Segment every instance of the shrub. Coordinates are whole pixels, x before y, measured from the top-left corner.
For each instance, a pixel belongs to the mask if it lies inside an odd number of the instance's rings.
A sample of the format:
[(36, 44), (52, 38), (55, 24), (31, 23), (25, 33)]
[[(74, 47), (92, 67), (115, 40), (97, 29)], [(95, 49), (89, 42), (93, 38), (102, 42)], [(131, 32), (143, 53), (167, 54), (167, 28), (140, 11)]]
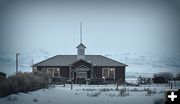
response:
[(120, 89), (119, 92), (119, 96), (125, 97), (123, 96), (129, 96), (129, 93), (126, 92), (126, 89)]
[(141, 84), (151, 84), (151, 78), (148, 78), (139, 76), (138, 79), (138, 83)]
[(9, 80), (5, 79), (3, 80), (1, 80), (0, 85), (0, 97), (3, 97), (8, 95), (9, 93)]
[(12, 97), (10, 95), (7, 99), (7, 101), (17, 101), (18, 99), (16, 96)]
[(155, 79), (157, 77), (163, 77), (165, 81), (169, 81), (172, 80), (173, 76), (174, 75), (170, 72), (161, 72), (157, 74), (154, 74)]
[(153, 80), (153, 83), (158, 84), (168, 83), (167, 82), (164, 78), (165, 77), (155, 77), (151, 80)]
[(148, 88), (147, 90), (147, 94), (145, 95), (150, 96), (153, 94), (156, 94), (156, 89), (152, 90)]
[(34, 102), (38, 102), (38, 99), (36, 98), (33, 99)]
[(111, 88), (103, 88), (99, 90), (103, 92), (108, 91), (113, 91), (113, 89)]
[(178, 73), (174, 78), (174, 80), (180, 80), (180, 73)]
[(165, 104), (165, 99), (155, 99), (154, 102), (154, 104)]
[(87, 96), (92, 97), (97, 97), (102, 93), (100, 92), (90, 92), (92, 93), (87, 93)]
[(1, 75), (0, 76), (0, 81), (2, 81), (6, 79), (7, 78)]
[(134, 92), (138, 92), (139, 90), (136, 88), (131, 89), (130, 91)]
[(28, 93), (26, 92), (37, 90), (43, 88), (47, 88), (48, 86), (49, 77), (48, 74), (42, 72), (36, 73), (26, 73), (28, 72), (22, 73), (20, 72), (15, 75), (10, 76), (8, 79), (5, 79), (1, 81), (0, 86), (0, 97), (2, 97), (6, 96), (10, 94), (21, 92)]

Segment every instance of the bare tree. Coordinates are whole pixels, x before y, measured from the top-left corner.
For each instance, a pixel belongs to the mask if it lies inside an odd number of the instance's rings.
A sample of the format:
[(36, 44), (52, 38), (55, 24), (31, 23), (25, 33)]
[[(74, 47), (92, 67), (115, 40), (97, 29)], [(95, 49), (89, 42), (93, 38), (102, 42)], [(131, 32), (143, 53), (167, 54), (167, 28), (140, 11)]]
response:
[(157, 74), (154, 74), (154, 77), (162, 77), (167, 81), (169, 81), (173, 79), (173, 74), (170, 72), (161, 72)]
[(178, 73), (177, 75), (176, 73), (175, 80), (180, 80), (180, 73)]

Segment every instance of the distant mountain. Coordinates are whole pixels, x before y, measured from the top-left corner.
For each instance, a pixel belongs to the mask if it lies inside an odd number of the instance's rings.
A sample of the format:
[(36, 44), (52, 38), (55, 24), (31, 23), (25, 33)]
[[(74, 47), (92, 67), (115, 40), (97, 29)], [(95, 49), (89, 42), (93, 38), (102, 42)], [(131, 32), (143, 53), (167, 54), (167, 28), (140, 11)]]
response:
[(117, 55), (105, 55), (108, 57), (115, 59), (119, 61), (122, 61), (129, 64), (142, 65), (149, 64), (147, 65), (152, 65), (154, 67), (179, 67), (180, 69), (180, 52), (179, 54), (177, 53), (165, 53), (157, 54), (149, 52), (145, 53), (125, 53)]
[(147, 75), (148, 75), (147, 73), (153, 74), (151, 73), (166, 72), (170, 72), (175, 73), (180, 72), (180, 53), (161, 53), (141, 52), (136, 52), (134, 53), (123, 53), (116, 55), (104, 55), (108, 57), (124, 63), (128, 65), (127, 70), (126, 69), (127, 74), (137, 73), (135, 74), (136, 76), (138, 72), (139, 73), (143, 73)]
[[(136, 52), (134, 53), (128, 53), (112, 54), (106, 54), (105, 56), (113, 59), (126, 64), (128, 65), (126, 72), (126, 76), (137, 76), (140, 74), (142, 74), (146, 76), (151, 75), (154, 73), (163, 72), (171, 72), (175, 73), (180, 72), (180, 53), (164, 53), (158, 54), (160, 53), (142, 52)], [(30, 66), (45, 59), (52, 57), (53, 55), (46, 51), (41, 49), (37, 49), (30, 52), (22, 53), (20, 53), (19, 58), (19, 70), (23, 72), (27, 71), (29, 72), (32, 70)], [(0, 51), (0, 67), (1, 65), (0, 71), (7, 73), (9, 75), (13, 74), (15, 71), (15, 53), (6, 52)]]
[[(49, 53), (44, 50), (40, 49), (36, 50), (34, 50), (30, 52), (24, 53), (20, 53), (19, 56), (19, 71), (26, 72), (30, 72), (32, 70), (31, 67), (32, 64), (39, 62), (50, 57)], [(7, 75), (11, 75), (11, 74), (15, 73), (15, 54), (17, 53), (5, 52), (0, 51), (0, 67), (1, 65), (0, 71), (7, 73)]]

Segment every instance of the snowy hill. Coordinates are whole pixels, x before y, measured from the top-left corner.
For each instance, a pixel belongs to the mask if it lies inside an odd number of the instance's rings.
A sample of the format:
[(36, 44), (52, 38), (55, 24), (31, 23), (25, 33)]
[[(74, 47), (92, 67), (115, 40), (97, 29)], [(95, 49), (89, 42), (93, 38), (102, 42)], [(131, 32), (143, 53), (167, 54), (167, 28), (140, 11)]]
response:
[[(141, 52), (133, 52), (135, 53), (130, 53), (110, 54), (105, 54), (104, 56), (111, 58), (120, 62), (124, 63), (128, 65), (126, 72), (126, 76), (129, 77), (137, 77), (140, 75), (148, 76), (152, 76), (153, 73), (164, 72), (171, 72), (175, 73), (180, 72), (180, 54), (178, 53), (161, 53)], [(19, 59), (19, 70), (23, 72), (28, 71), (28, 72), (31, 71), (31, 65), (36, 63), (53, 56), (57, 54), (53, 54), (41, 49), (36, 49), (38, 50), (32, 50), (34, 51), (24, 53), (20, 52)], [(2, 52), (1, 50), (0, 55), (0, 63), (1, 67), (0, 71), (7, 73), (9, 75), (14, 73), (15, 71), (15, 53), (11, 52)]]
[(127, 64), (128, 66), (126, 72), (127, 72), (127, 76), (132, 74), (138, 76), (138, 74), (142, 74), (146, 76), (148, 76), (148, 73), (153, 74), (153, 73), (164, 72), (170, 72), (175, 73), (180, 72), (180, 54), (176, 53), (160, 53), (142, 52), (137, 52), (133, 53), (123, 53), (116, 55), (105, 55), (108, 57), (116, 60)]
[[(50, 57), (49, 53), (41, 49), (37, 49), (39, 50), (35, 50), (30, 52), (22, 53), (20, 51), (19, 60), (19, 71), (26, 72), (31, 72), (32, 68), (31, 70), (31, 65), (38, 62), (48, 58)], [(11, 74), (15, 73), (15, 54), (17, 53), (13, 52), (2, 52), (1, 50), (0, 55), (0, 63), (1, 67), (0, 71), (7, 73), (7, 75), (11, 75)]]

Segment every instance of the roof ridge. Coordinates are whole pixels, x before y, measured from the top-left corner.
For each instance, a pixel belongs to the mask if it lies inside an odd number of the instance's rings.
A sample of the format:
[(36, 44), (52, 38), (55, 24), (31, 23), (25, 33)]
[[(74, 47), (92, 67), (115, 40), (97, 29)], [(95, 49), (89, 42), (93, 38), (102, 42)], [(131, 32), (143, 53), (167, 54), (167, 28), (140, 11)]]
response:
[(102, 54), (101, 56), (103, 57), (113, 61), (124, 65), (127, 66), (129, 66), (125, 64), (115, 60), (104, 56)]
[[(76, 61), (77, 61), (77, 60), (76, 56), (78, 55), (56, 55), (54, 56), (49, 58), (43, 61), (41, 61), (31, 66), (39, 66), (43, 65), (42, 66), (47, 64), (48, 66), (48, 64), (51, 65), (65, 65), (65, 66)], [(109, 65), (118, 66), (129, 66), (125, 64), (118, 61), (102, 55), (86, 55), (87, 57), (85, 61), (91, 61), (91, 62), (101, 66), (106, 65), (108, 65), (109, 62)]]
[[(58, 56), (78, 56), (74, 54), (72, 55), (70, 55), (66, 54), (68, 55), (65, 54), (63, 55), (55, 55)], [(87, 54), (84, 56), (103, 56), (99, 54), (99, 55)]]
[(36, 65), (49, 60), (54, 58), (58, 56), (59, 55), (54, 55), (56, 56), (53, 56), (49, 58), (44, 60), (32, 65), (32, 66), (36, 66)]

